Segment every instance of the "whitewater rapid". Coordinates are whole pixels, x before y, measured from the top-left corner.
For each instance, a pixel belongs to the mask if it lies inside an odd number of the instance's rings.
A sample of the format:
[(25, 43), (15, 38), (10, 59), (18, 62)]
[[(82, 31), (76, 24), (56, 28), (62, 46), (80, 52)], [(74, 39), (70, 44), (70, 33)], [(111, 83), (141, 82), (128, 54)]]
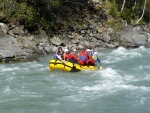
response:
[(98, 52), (104, 70), (90, 71), (83, 71), (75, 73), (71, 73), (59, 71), (50, 71), (48, 66), (51, 55), (42, 57), (37, 61), (6, 64), (1, 64), (0, 67), (0, 112), (5, 113), (64, 113), (148, 113), (150, 110), (149, 106), (150, 106), (150, 48), (141, 47), (134, 49), (128, 49), (121, 47), (114, 49), (99, 49)]

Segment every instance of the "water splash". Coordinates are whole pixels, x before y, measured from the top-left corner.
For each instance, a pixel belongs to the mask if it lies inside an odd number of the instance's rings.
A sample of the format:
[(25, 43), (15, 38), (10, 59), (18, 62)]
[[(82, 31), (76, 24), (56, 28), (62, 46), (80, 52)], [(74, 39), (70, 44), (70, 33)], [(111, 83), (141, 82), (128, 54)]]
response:
[(103, 61), (103, 63), (110, 64), (111, 63), (112, 64), (113, 63), (120, 62), (131, 59), (136, 58), (142, 58), (143, 55), (138, 51), (130, 50), (128, 50), (123, 47), (119, 47), (118, 49), (114, 50), (109, 54), (106, 56), (106, 60)]

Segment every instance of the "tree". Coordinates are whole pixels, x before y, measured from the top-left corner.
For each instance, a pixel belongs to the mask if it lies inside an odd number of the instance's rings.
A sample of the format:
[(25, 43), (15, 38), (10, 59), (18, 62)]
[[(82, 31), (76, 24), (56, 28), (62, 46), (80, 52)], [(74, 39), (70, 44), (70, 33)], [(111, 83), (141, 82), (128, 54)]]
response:
[(145, 16), (144, 14), (145, 18), (149, 24), (149, 28), (150, 26), (150, 1), (147, 1), (145, 12)]
[(138, 24), (142, 19), (143, 18), (146, 6), (146, 4), (147, 0), (145, 0), (143, 9), (141, 17), (136, 21), (136, 24)]
[(123, 11), (126, 0), (123, 0), (122, 8), (121, 9), (121, 13)]

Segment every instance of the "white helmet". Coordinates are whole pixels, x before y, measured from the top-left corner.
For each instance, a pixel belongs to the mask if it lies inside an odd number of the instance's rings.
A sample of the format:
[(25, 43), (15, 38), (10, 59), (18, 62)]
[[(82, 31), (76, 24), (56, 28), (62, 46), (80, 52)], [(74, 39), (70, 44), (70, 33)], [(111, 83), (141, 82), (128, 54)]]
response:
[(96, 55), (99, 53), (95, 52), (93, 53)]
[(69, 49), (64, 49), (65, 52), (69, 51), (67, 50)]
[(88, 49), (87, 49), (88, 52), (92, 50)]
[(73, 51), (76, 51), (76, 49), (73, 49)]

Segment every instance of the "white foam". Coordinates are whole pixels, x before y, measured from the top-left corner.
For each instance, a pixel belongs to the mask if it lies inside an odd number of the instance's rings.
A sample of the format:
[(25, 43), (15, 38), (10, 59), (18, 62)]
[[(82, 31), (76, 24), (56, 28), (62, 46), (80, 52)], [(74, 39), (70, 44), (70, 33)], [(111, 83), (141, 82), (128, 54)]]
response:
[(146, 69), (150, 69), (150, 66), (148, 65), (142, 65), (137, 68), (135, 69), (140, 69), (141, 70)]
[(130, 75), (126, 75), (124, 78), (125, 81), (130, 82), (136, 79), (135, 78), (135, 77)]
[(140, 105), (144, 105), (145, 103), (146, 98), (144, 97), (142, 97), (140, 101)]
[(13, 99), (9, 99), (5, 100), (5, 99), (0, 101), (0, 103), (6, 103), (10, 101), (18, 100), (20, 98), (11, 98)]
[(0, 93), (4, 93), (2, 94), (6, 95), (10, 94), (11, 90), (9, 86), (5, 86), (4, 88), (3, 86), (3, 91)]
[(150, 87), (141, 86), (137, 86), (126, 84), (119, 84), (108, 82), (105, 81), (105, 83), (99, 84), (92, 86), (86, 86), (82, 87), (82, 90), (87, 91), (95, 92), (96, 93), (101, 92), (101, 94), (105, 95), (115, 93), (119, 91), (126, 91), (124, 90), (131, 91), (136, 91), (149, 92), (150, 88)]
[(101, 80), (98, 81), (100, 82), (94, 82), (97, 83), (96, 85), (92, 86), (86, 86), (82, 87), (82, 90), (89, 91), (100, 91), (104, 93), (113, 93), (120, 89), (121, 86), (126, 87), (121, 84), (125, 84), (123, 80), (122, 80), (123, 78), (119, 75), (117, 71), (111, 68), (107, 68), (101, 71), (100, 72)]
[(41, 64), (36, 63), (36, 64), (29, 66), (33, 68), (36, 67), (43, 67), (43, 65)]
[(122, 47), (120, 47), (116, 50), (113, 50), (111, 54), (112, 55), (119, 56), (125, 58), (131, 58), (140, 57), (143, 55), (137, 52), (132, 50), (133, 49), (129, 50), (128, 50)]
[(138, 99), (140, 100), (136, 100), (136, 104), (133, 106), (140, 106), (140, 107), (144, 105), (145, 105), (146, 101), (150, 100), (150, 97), (142, 97), (140, 98)]
[(140, 46), (138, 49), (138, 50), (147, 51), (147, 50), (144, 46)]
[(123, 60), (122, 59), (121, 57), (108, 56), (107, 55), (106, 60), (101, 61), (106, 64), (115, 63)]
[(19, 70), (21, 68), (15, 67), (3, 67), (4, 68), (0, 71), (4, 72), (9, 71)]
[(140, 56), (140, 59), (143, 55), (142, 54), (138, 52), (133, 50), (134, 49), (128, 50), (123, 47), (119, 47), (118, 49), (114, 50), (108, 55), (106, 56), (106, 60), (103, 61), (103, 63), (107, 63), (107, 64), (111, 63), (120, 62), (126, 60), (132, 59), (135, 58), (139, 58)]
[(121, 80), (122, 78), (118, 73), (117, 71), (111, 68), (107, 68), (103, 70), (101, 74), (101, 76), (104, 78), (108, 78), (106, 79), (110, 78), (108, 79), (114, 79)]

